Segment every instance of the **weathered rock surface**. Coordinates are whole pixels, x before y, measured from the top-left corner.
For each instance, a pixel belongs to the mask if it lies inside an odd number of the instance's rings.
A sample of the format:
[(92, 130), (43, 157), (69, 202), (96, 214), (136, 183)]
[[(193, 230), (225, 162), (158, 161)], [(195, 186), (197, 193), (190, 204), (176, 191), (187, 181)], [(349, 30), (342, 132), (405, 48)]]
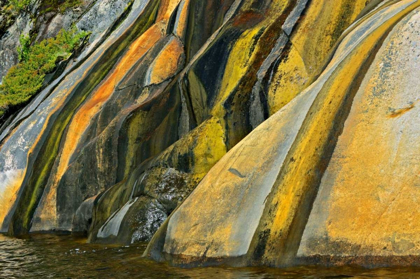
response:
[[(68, 231), (87, 230), (80, 222), (91, 212), (81, 208), (85, 201), (96, 196), (90, 237), (91, 241), (128, 243), (148, 239), (166, 218), (191, 192), (206, 174), (222, 157), (257, 125), (296, 96), (312, 79), (345, 28), (361, 13), (367, 1), (341, 1), (332, 7), (327, 1), (314, 3), (306, 1), (216, 1), (206, 4), (200, 1), (138, 1), (133, 2), (107, 1), (85, 3), (87, 10), (77, 22), (78, 28), (92, 31), (90, 46), (74, 61), (69, 65), (62, 75), (43, 91), (1, 131), (0, 167), (2, 207), (0, 211), (1, 231), (13, 234), (41, 231)], [(104, 35), (113, 30), (112, 19), (122, 15), (124, 5), (131, 5), (121, 25), (104, 40)], [(109, 15), (105, 25), (95, 24), (95, 15)], [(41, 26), (42, 34), (53, 34), (56, 25)], [(57, 22), (56, 18), (73, 17), (75, 10), (51, 18), (51, 22)], [(314, 22), (323, 27), (314, 33), (307, 29)], [(301, 57), (310, 50), (316, 52), (316, 56)], [(282, 92), (289, 95), (279, 101), (276, 96)], [(175, 180), (166, 183), (168, 174)], [(105, 227), (116, 223), (112, 230)]]
[(32, 26), (30, 16), (29, 14), (22, 14), (15, 19), (14, 23), (10, 26), (0, 39), (0, 81), (7, 74), (8, 70), (18, 62), (18, 54), (16, 50), (20, 43), (19, 41), (21, 34), (28, 34), (30, 31)]
[[(61, 29), (69, 30), (75, 24), (79, 30), (91, 32), (90, 41), (91, 43), (86, 53), (95, 48), (107, 35), (107, 33), (120, 18), (129, 8), (132, 0), (108, 0), (104, 1), (88, 0), (80, 1), (80, 4), (72, 8), (71, 7), (61, 12), (56, 9), (50, 7), (48, 12), (43, 4), (44, 0), (36, 0), (31, 2), (31, 4), (28, 9), (24, 11), (15, 19), (13, 19), (13, 23), (0, 38), (0, 81), (5, 76), (9, 69), (18, 62), (18, 56), (17, 49), (20, 45), (20, 36), (32, 34), (33, 41), (39, 41), (56, 36)], [(81, 58), (85, 58), (83, 54)]]
[[(2, 231), (8, 231), (9, 224), (15, 218), (19, 219), (19, 224), (14, 233), (21, 233), (29, 230), (31, 220), (47, 182), (57, 154), (61, 138), (71, 117), (76, 109), (118, 59), (125, 46), (136, 38), (135, 33), (144, 30), (144, 21), (147, 22), (148, 18), (136, 21), (145, 10), (146, 5), (142, 2), (135, 2), (132, 8), (132, 12), (124, 22), (108, 38), (100, 47), (95, 50), (83, 64), (67, 75), (74, 67), (70, 67), (55, 84), (46, 89), (18, 116), (16, 121), (11, 124), (11, 128), (6, 128), (3, 132), (2, 139), (7, 138), (3, 143), (0, 153), (0, 169), (2, 196), (3, 200), (1, 214), (2, 224)], [(55, 218), (54, 212), (57, 205), (55, 201), (55, 193), (51, 193), (53, 199), (51, 213), (48, 218)], [(78, 209), (77, 199), (63, 196), (63, 199), (74, 203), (74, 211)], [(48, 228), (52, 226), (50, 220), (45, 220), (44, 226)], [(84, 186), (73, 187), (77, 194)], [(149, 9), (145, 13), (153, 14), (155, 10)], [(71, 224), (73, 217), (69, 217), (67, 221)], [(95, 191), (96, 195), (103, 188), (99, 188)], [(24, 212), (14, 214), (15, 210)], [(59, 229), (56, 225), (55, 229)], [(55, 87), (54, 91), (50, 92)]]
[[(315, 1), (301, 0), (108, 0), (104, 1), (84, 1), (81, 6), (58, 13), (43, 13), (35, 23), (22, 14), (0, 40), (0, 55), (10, 56), (0, 68), (1, 76), (16, 60), (15, 49), (21, 32), (16, 29), (19, 23), (40, 40), (54, 35), (61, 29), (75, 24), (79, 29), (92, 32), (88, 46), (27, 106), (0, 128), (0, 232), (17, 235), (33, 232), (58, 231), (87, 232), (91, 242), (127, 244), (150, 240), (157, 230), (147, 252), (150, 257), (186, 266), (220, 264), (285, 266), (304, 263), (351, 263), (373, 265), (412, 264), (418, 252), (416, 217), (416, 187), (419, 162), (416, 148), (418, 115), (416, 94), (419, 56), (418, 0), (324, 0)], [(6, 47), (8, 35), (14, 38)]]
[(359, 264), (369, 266), (416, 264), (419, 257), (418, 227), (415, 223), (419, 158), (416, 146), (419, 134), (416, 89), (418, 85), (418, 18), (420, 14), (419, 1), (387, 1), (366, 14), (346, 31), (328, 65), (314, 83), (251, 133), (216, 164), (186, 201), (174, 212), (160, 229), (150, 244), (145, 254), (157, 260), (166, 260), (181, 266), (218, 264), (288, 266), (298, 264)]
[[(137, 187), (135, 183), (143, 179), (143, 173), (157, 166), (165, 168), (175, 168), (188, 178), (184, 190), (189, 193), (219, 159), (244, 136), (252, 130), (253, 112), (252, 105), (248, 105), (252, 98), (251, 92), (256, 86), (258, 76), (268, 75), (268, 68), (284, 59), (284, 66), (289, 65), (287, 52), (284, 47), (292, 43), (274, 28), (279, 25), (290, 33), (307, 5), (307, 0), (296, 3), (285, 3), (275, 2), (261, 6), (262, 12), (269, 15), (254, 22), (245, 20), (254, 10), (248, 10), (252, 5), (246, 2), (237, 10), (232, 9), (222, 24), (179, 76), (177, 83), (171, 85), (170, 90), (181, 90), (181, 115), (178, 126), (179, 138), (196, 125), (200, 126), (186, 136), (145, 166), (141, 164), (139, 172), (132, 173), (129, 180), (122, 184), (130, 189)], [(340, 21), (331, 15), (339, 14), (344, 10), (356, 17), (365, 6), (343, 1), (342, 5), (323, 13), (323, 16), (319, 15), (319, 10), (309, 6), (323, 24), (335, 24)], [(97, 238), (97, 231), (116, 211), (109, 212), (110, 202), (107, 198), (99, 201), (96, 214), (98, 222), (90, 235), (91, 241), (114, 242), (114, 237), (108, 240), (102, 236)], [(322, 61), (333, 46), (332, 44), (325, 45), (319, 44), (317, 49), (325, 55), (319, 55), (318, 64)], [(117, 210), (133, 199), (121, 201), (114, 196)], [(240, 49), (252, 47), (253, 51), (239, 57)], [(258, 103), (259, 107), (268, 107), (266, 95)], [(320, 32), (317, 39), (330, 36), (333, 32), (328, 30), (324, 33)], [(119, 241), (131, 243), (132, 239), (120, 236)], [(104, 195), (120, 195), (110, 191)], [(261, 112), (263, 120), (269, 113)], [(132, 218), (129, 210), (126, 219)], [(276, 69), (270, 69), (270, 75), (274, 73)], [(212, 63), (208, 61), (221, 61), (222, 63)], [(216, 76), (208, 74), (211, 72), (218, 73)], [(288, 79), (288, 82), (293, 83), (293, 79)], [(310, 75), (306, 74), (306, 82)], [(236, 77), (231, 76), (235, 71)], [(301, 82), (300, 87), (306, 86)], [(127, 227), (121, 226), (122, 231)], [(122, 186), (118, 183), (117, 188)]]
[(383, 257), (396, 256), (407, 257), (419, 255), (420, 241), (418, 237), (420, 228), (416, 223), (419, 214), (417, 202), (420, 193), (418, 188), (420, 184), (419, 169), (419, 110), (418, 106), (419, 98), (417, 89), (419, 85), (418, 72), (420, 64), (420, 31), (418, 27), (420, 22), (420, 10), (417, 9), (397, 25), (384, 41), (354, 98), (353, 105), (327, 169), (320, 184), (319, 192), (303, 236), (298, 255), (304, 257), (332, 255), (338, 258), (346, 258), (347, 263), (357, 263), (359, 257), (372, 256)]

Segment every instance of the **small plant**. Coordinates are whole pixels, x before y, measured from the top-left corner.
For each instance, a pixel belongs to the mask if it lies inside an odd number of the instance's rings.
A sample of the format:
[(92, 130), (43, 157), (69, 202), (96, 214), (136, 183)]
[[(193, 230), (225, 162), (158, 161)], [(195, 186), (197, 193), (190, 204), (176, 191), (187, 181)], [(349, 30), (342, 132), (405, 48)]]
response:
[(28, 60), (30, 51), (30, 47), (31, 41), (30, 36), (21, 34), (23, 35), (20, 36), (20, 46), (17, 48), (19, 60), (20, 62)]
[(59, 62), (68, 59), (74, 50), (80, 47), (80, 43), (90, 34), (84, 31), (80, 32), (74, 27), (69, 31), (61, 30), (56, 37), (45, 40), (31, 46), (29, 37), (21, 36), (21, 47), (18, 49), (20, 62), (9, 70), (8, 74), (4, 77), (0, 89), (0, 123), (2, 117), (9, 109), (19, 107), (27, 103), (42, 87), (44, 81), (45, 75), (51, 73)]
[(9, 0), (9, 4), (11, 9), (15, 12), (17, 13), (23, 10), (26, 10), (29, 6), (31, 2), (31, 0)]
[(40, 13), (42, 14), (53, 11), (57, 13), (64, 13), (67, 9), (76, 7), (82, 4), (81, 0), (68, 0), (64, 1), (50, 0), (43, 0), (41, 3), (41, 8)]

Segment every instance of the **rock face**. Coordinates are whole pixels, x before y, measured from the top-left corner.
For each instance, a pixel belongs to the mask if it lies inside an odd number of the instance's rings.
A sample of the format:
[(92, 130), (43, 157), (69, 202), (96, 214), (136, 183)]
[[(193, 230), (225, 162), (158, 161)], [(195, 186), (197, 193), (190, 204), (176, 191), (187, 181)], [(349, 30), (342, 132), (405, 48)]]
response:
[[(253, 129), (253, 125), (267, 118), (279, 102), (266, 97), (275, 95), (280, 89), (268, 88), (275, 83), (268, 79), (282, 81), (287, 86), (293, 87), (296, 92), (288, 91), (289, 97), (283, 103), (289, 102), (299, 91), (311, 77), (317, 74), (316, 68), (327, 56), (339, 36), (334, 37), (328, 44), (318, 44), (316, 48), (319, 53), (318, 59), (308, 62), (311, 70), (296, 67), (291, 55), (298, 55), (298, 61), (302, 61), (298, 53), (291, 50), (294, 44), (300, 48), (313, 47), (313, 41), (304, 37), (292, 36), (291, 32), (295, 29), (297, 34), (306, 29), (310, 23), (304, 20), (297, 26), (298, 20), (306, 9), (311, 18), (323, 26), (333, 25), (339, 22), (343, 24), (341, 33), (346, 25), (341, 20), (341, 12), (345, 11), (355, 19), (365, 5), (353, 2), (345, 2), (333, 8), (328, 5), (308, 5), (307, 1), (292, 2), (276, 1), (259, 6), (252, 2), (245, 2), (230, 6), (224, 20), (209, 39), (186, 66), (177, 79), (167, 90), (176, 90), (181, 97), (179, 105), (180, 114), (176, 131), (181, 139), (155, 157), (140, 164), (135, 170), (129, 173), (129, 178), (115, 186), (98, 199), (93, 226), (90, 236), (90, 241), (109, 242), (119, 241), (131, 243), (136, 241), (135, 234), (136, 228), (144, 226), (138, 223), (138, 208), (151, 201), (161, 205), (160, 215), (165, 216), (170, 214), (174, 208), (167, 198), (179, 202), (190, 193), (209, 170), (228, 150)], [(144, 186), (149, 184), (155, 185), (164, 179), (162, 175), (174, 168), (178, 173), (180, 183), (175, 183), (173, 194), (162, 192), (155, 194), (157, 186)], [(104, 229), (103, 225), (115, 220), (117, 212), (128, 204), (132, 204), (121, 222), (119, 235), (111, 234), (107, 236), (97, 233)], [(333, 35), (335, 29), (322, 31), (310, 39), (318, 41)], [(191, 2), (194, 13), (199, 18), (197, 8), (202, 6)], [(253, 50), (247, 53), (241, 52), (243, 48)], [(186, 60), (193, 56), (186, 53)], [(127, 194), (121, 196), (121, 190)], [(144, 215), (141, 219), (149, 219)], [(197, 126), (192, 132), (187, 132)]]
[(19, 39), (21, 34), (28, 34), (32, 26), (29, 14), (23, 14), (19, 16), (1, 37), (0, 42), (0, 82), (11, 67), (15, 65), (18, 61), (18, 54), (16, 50), (20, 44)]
[[(316, 255), (331, 255), (343, 257), (354, 256), (362, 257), (374, 255), (379, 257), (419, 255), (419, 229), (414, 220), (418, 219), (417, 200), (420, 194), (418, 188), (420, 184), (419, 169), (419, 152), (418, 145), (420, 133), (418, 122), (420, 116), (418, 107), (419, 97), (416, 89), (420, 85), (417, 76), (420, 63), (419, 31), (420, 12), (418, 8), (398, 24), (391, 32), (383, 43), (354, 98), (352, 108), (336, 147), (319, 187), (319, 191), (306, 227), (298, 253), (299, 256), (312, 257)], [(348, 259), (352, 263), (358, 260)]]
[(287, 266), (299, 264), (358, 264), (371, 266), (416, 264), (420, 254), (419, 247), (416, 203), (420, 180), (418, 175), (419, 157), (417, 145), (419, 135), (417, 97), (419, 58), (419, 29), (420, 5), (419, 1), (387, 1), (370, 11), (347, 29), (323, 73), (310, 86), (238, 144), (215, 165), (186, 201), (175, 211), (154, 237), (146, 254), (157, 260), (168, 260), (182, 266), (219, 264)]
[[(48, 7), (44, 5), (45, 0), (33, 0), (27, 9), (23, 11), (15, 18), (10, 20), (10, 26), (5, 30), (0, 30), (0, 81), (5, 76), (9, 69), (18, 62), (18, 56), (17, 49), (20, 45), (20, 35), (36, 34), (33, 38), (34, 41), (39, 41), (56, 36), (61, 29), (69, 30), (74, 25), (80, 30), (91, 32), (90, 39), (90, 46), (81, 57), (82, 58), (92, 49), (98, 46), (112, 29), (117, 22), (123, 18), (125, 13), (129, 10), (132, 3), (132, 0), (111, 0), (99, 1), (93, 0), (75, 1), (77, 5), (61, 11), (58, 7), (66, 4), (65, 1), (57, 7)], [(0, 5), (6, 6), (5, 2)], [(58, 1), (51, 1), (54, 3)]]
[(75, 24), (79, 29), (92, 32), (88, 46), (26, 107), (0, 127), (0, 232), (16, 235), (49, 231), (87, 232), (91, 242), (128, 244), (153, 239), (147, 252), (150, 257), (180, 265), (220, 264), (285, 266), (303, 263), (366, 263), (368, 256), (372, 265), (411, 262), (418, 253), (415, 220), (416, 187), (419, 162), (416, 155), (417, 115), (418, 31), (418, 1), (309, 0), (108, 0), (104, 1), (84, 1), (80, 8), (44, 16), (33, 23), (25, 23), (31, 31), (37, 30), (37, 40), (52, 36), (61, 28)]
[[(70, 58), (58, 54), (57, 59), (65, 59), (59, 63), (56, 62), (54, 70), (46, 75), (42, 83), (43, 97), (49, 94), (66, 75), (80, 65), (109, 35), (126, 16), (132, 5), (132, 1), (126, 0), (115, 0), (101, 1), (87, 0), (81, 1), (77, 0), (63, 1), (41, 0), (27, 0), (28, 6), (22, 9), (18, 15), (15, 8), (11, 8), (19, 1), (0, 1), (0, 86), (8, 71), (18, 63), (25, 63), (25, 59), (19, 62), (18, 58), (21, 54), (34, 49), (49, 41), (53, 37), (60, 36), (61, 31), (67, 30), (71, 34), (88, 35), (85, 39), (79, 43)], [(2, 101), (2, 111), (0, 119), (0, 127), (1, 141), (6, 135), (12, 129), (38, 105), (42, 98), (38, 98), (35, 105), (31, 105), (29, 111), (26, 111), (24, 116), (18, 114), (24, 105), (28, 103), (24, 97), (16, 99), (26, 102), (18, 102), (11, 106), (9, 102)], [(101, 25), (93, 20), (94, 15), (101, 18)], [(25, 44), (22, 53), (18, 53), (22, 48), (21, 43)], [(25, 76), (19, 80), (25, 84)], [(7, 81), (10, 85), (10, 75)], [(16, 69), (12, 69), (11, 76)], [(14, 83), (19, 83), (15, 79)]]

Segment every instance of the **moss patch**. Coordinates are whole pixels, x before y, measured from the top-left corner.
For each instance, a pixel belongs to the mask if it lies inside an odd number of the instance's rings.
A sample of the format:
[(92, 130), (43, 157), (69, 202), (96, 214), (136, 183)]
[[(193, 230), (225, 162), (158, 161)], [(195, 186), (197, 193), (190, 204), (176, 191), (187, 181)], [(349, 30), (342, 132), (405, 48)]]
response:
[(78, 32), (75, 28), (69, 31), (61, 30), (57, 36), (40, 42), (30, 47), (29, 37), (21, 36), (21, 47), (18, 49), (20, 62), (9, 70), (8, 74), (3, 78), (3, 82), (0, 86), (0, 119), (4, 116), (11, 112), (25, 104), (41, 89), (44, 81), (45, 75), (52, 72), (60, 61), (68, 59), (73, 51), (79, 47), (81, 42), (89, 34), (86, 32)]

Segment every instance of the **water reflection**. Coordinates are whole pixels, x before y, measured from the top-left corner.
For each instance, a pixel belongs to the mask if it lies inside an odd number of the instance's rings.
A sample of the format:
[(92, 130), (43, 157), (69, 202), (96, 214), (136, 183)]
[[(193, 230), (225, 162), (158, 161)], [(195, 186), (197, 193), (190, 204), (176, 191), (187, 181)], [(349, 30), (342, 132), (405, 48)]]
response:
[(146, 246), (145, 244), (129, 247), (96, 245), (86, 244), (84, 238), (72, 236), (42, 235), (36, 235), (26, 239), (18, 239), (10, 238), (0, 235), (0, 278), (130, 278), (258, 278), (367, 278), (420, 278), (420, 269), (408, 268), (402, 268), (370, 270), (350, 267), (330, 268), (305, 267), (288, 269), (252, 268), (206, 268), (184, 269), (175, 268), (148, 260), (140, 257)]

